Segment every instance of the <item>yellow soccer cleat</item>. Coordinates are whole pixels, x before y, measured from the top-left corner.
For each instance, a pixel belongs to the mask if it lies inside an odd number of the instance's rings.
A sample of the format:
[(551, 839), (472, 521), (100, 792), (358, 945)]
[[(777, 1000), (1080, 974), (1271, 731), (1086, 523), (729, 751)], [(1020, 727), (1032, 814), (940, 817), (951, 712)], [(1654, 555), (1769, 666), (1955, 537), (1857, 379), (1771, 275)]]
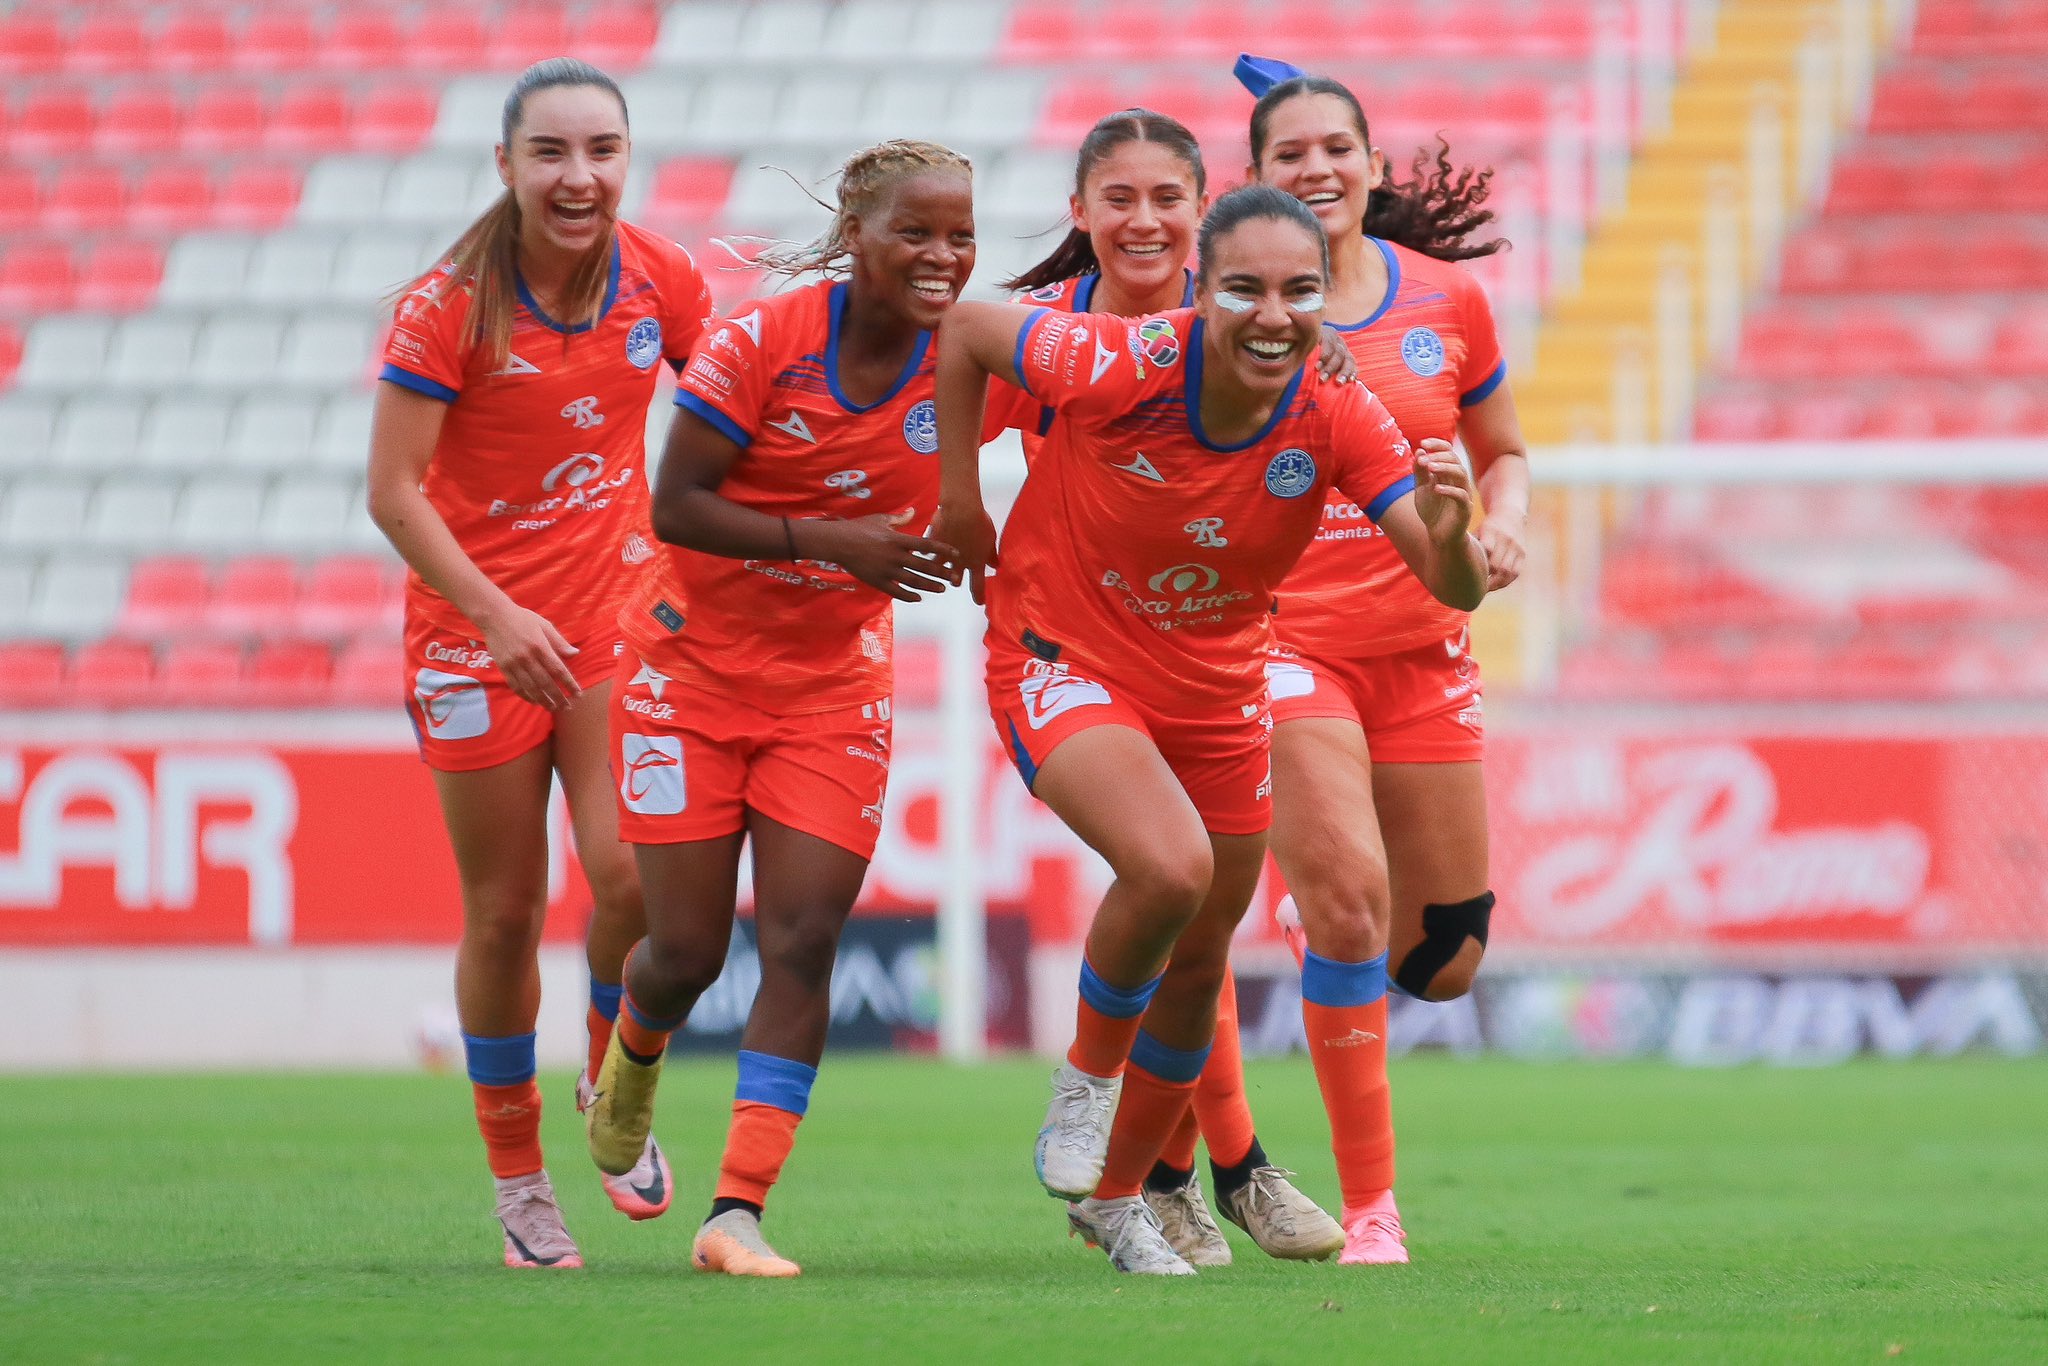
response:
[(614, 1177), (630, 1174), (646, 1154), (662, 1058), (646, 1064), (636, 1062), (627, 1056), (616, 1032), (609, 1042), (585, 1115), (589, 1152), (600, 1171)]

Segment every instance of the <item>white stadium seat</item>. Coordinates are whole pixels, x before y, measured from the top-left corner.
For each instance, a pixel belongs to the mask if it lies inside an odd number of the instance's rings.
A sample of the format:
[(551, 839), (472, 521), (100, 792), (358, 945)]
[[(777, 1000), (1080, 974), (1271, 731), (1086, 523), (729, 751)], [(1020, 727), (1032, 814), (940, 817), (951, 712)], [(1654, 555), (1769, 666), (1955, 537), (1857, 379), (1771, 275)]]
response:
[(235, 413), (223, 444), (226, 464), (257, 470), (304, 470), (314, 465), (313, 446), (317, 406), (307, 399), (263, 396), (246, 401)]
[(329, 400), (322, 410), (317, 423), (313, 451), (314, 463), (321, 468), (362, 470), (367, 464), (372, 413), (372, 398), (366, 395), (349, 395)]
[(28, 615), (30, 629), (39, 634), (86, 639), (103, 636), (112, 625), (124, 596), (127, 574), (124, 564), (108, 559), (63, 557), (45, 563), (37, 580)]
[(636, 75), (622, 82), (635, 149), (635, 168), (647, 168), (647, 154), (650, 150), (677, 148), (696, 144), (696, 130), (691, 122), (693, 105), (701, 77), (659, 70)]
[(474, 155), (444, 154), (423, 155), (403, 161), (392, 171), (378, 217), (389, 223), (453, 229), (470, 216), (470, 183), (476, 171)]
[(860, 141), (868, 144), (891, 138), (914, 138), (954, 145), (957, 136), (951, 110), (955, 95), (953, 85), (896, 72), (875, 77), (858, 123)]
[(330, 296), (337, 241), (335, 234), (325, 231), (284, 232), (261, 240), (252, 254), (244, 302), (297, 304), (325, 302)]
[(371, 362), (370, 351), (375, 339), (371, 326), (354, 316), (302, 318), (288, 331), (277, 373), (284, 383), (309, 388), (332, 389), (353, 387)]
[(191, 362), (196, 326), (190, 318), (145, 315), (122, 322), (114, 334), (104, 379), (115, 386), (134, 389), (157, 390), (173, 388), (186, 378)]
[(124, 395), (81, 394), (65, 405), (54, 426), (50, 452), (52, 464), (68, 469), (94, 470), (126, 467), (136, 459), (146, 407), (140, 399)]
[(264, 493), (263, 484), (247, 475), (236, 477), (221, 476), (198, 479), (187, 485), (177, 504), (172, 523), (172, 540), (182, 548), (203, 551), (232, 549), (250, 544), (256, 539)]
[(54, 401), (10, 395), (0, 401), (0, 475), (41, 468), (45, 464), (53, 441), (57, 410)]
[(227, 400), (201, 396), (174, 396), (155, 403), (144, 422), (137, 447), (137, 462), (148, 468), (171, 470), (198, 469), (219, 462), (226, 444), (231, 405)]
[(380, 308), (385, 297), (424, 274), (431, 267), (433, 254), (448, 243), (417, 229), (380, 228), (364, 230), (351, 236), (338, 251), (332, 283), (333, 298), (342, 303)]
[(10, 639), (21, 636), (29, 629), (31, 601), (35, 580), (36, 568), (33, 562), (25, 560), (0, 560), (0, 638)]
[(263, 546), (298, 553), (307, 553), (332, 550), (341, 546), (350, 503), (356, 496), (356, 485), (338, 479), (315, 477), (289, 477), (278, 482), (265, 504), (257, 538)]
[(113, 323), (94, 317), (59, 316), (39, 319), (28, 332), (22, 361), (16, 375), (16, 386), (23, 389), (47, 388), (64, 390), (89, 387), (102, 380)]
[(93, 498), (86, 523), (85, 538), (88, 544), (105, 549), (144, 549), (166, 543), (177, 496), (176, 486), (163, 480), (104, 480)]
[(883, 66), (894, 65), (909, 48), (920, 7), (915, 0), (846, 0), (829, 16), (824, 37), (824, 49), (835, 58)]
[(1035, 124), (1045, 95), (1044, 77), (1027, 73), (984, 71), (963, 82), (951, 119), (954, 135), (963, 144), (1008, 147), (1025, 144)]
[(733, 151), (759, 141), (763, 131), (775, 124), (782, 104), (781, 83), (774, 77), (758, 74), (718, 76), (703, 82), (691, 107), (689, 137), (693, 144), (710, 151)]
[(442, 94), (435, 124), (429, 139), (432, 146), (456, 149), (494, 148), (499, 139), (504, 101), (509, 92), (510, 80), (502, 75), (473, 75), (452, 80)]
[(195, 385), (215, 390), (254, 390), (268, 385), (276, 374), (285, 329), (281, 322), (273, 318), (227, 316), (215, 318), (203, 331), (196, 344), (190, 378)]
[(740, 56), (762, 66), (785, 67), (814, 60), (825, 53), (825, 29), (832, 7), (823, 0), (780, 0), (779, 4), (756, 4), (745, 18), (740, 35)]
[(77, 544), (83, 529), (89, 498), (89, 486), (82, 480), (41, 474), (15, 478), (6, 489), (4, 511), (0, 511), (0, 542), (10, 550), (33, 549), (65, 549)]
[(226, 303), (242, 298), (255, 238), (245, 234), (200, 234), (179, 238), (170, 249), (158, 300), (164, 304), (207, 304)]
[(740, 53), (741, 35), (751, 4), (717, 0), (712, 3), (676, 3), (666, 10), (651, 58), (652, 65), (709, 68), (728, 66)]
[(788, 86), (770, 134), (777, 142), (795, 146), (841, 146), (854, 136), (861, 125), (861, 112), (868, 95), (868, 80), (863, 76), (819, 74)]
[(1008, 19), (1008, 7), (1000, 4), (961, 4), (954, 0), (925, 0), (912, 24), (910, 41), (905, 54), (923, 61), (944, 61), (979, 67), (985, 63), (999, 42)]
[(375, 220), (394, 164), (389, 157), (328, 157), (315, 163), (309, 172), (300, 199), (297, 221), (308, 225), (350, 225)]

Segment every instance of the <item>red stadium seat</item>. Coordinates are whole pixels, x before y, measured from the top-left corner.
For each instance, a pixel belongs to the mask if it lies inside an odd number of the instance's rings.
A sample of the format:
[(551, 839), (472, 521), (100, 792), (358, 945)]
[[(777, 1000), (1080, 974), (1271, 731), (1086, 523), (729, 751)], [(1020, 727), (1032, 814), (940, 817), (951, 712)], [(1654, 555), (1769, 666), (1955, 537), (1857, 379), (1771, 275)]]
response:
[(160, 69), (183, 73), (203, 74), (227, 71), (234, 42), (223, 17), (188, 9), (173, 16), (157, 34), (151, 48), (154, 65)]
[(1941, 69), (1908, 62), (1883, 74), (1876, 85), (1868, 128), (1873, 133), (1920, 133), (1952, 130), (1959, 125), (1956, 106), (1962, 93)]
[(1816, 373), (1817, 343), (1806, 316), (1798, 311), (1760, 312), (1745, 324), (1736, 366), (1737, 372), (1746, 376), (1773, 382)]
[(1511, 15), (1521, 15), (1524, 22), (1518, 25), (1513, 46), (1522, 55), (1561, 58), (1578, 57), (1591, 52), (1594, 44), (1594, 8), (1585, 5), (1550, 3), (1506, 12)]
[(75, 88), (38, 89), (16, 105), (11, 126), (7, 133), (8, 150), (14, 157), (31, 158), (67, 157), (92, 144), (95, 116), (92, 101), (85, 91)]
[(1960, 107), (1953, 116), (1961, 127), (1978, 132), (2024, 131), (2038, 129), (2043, 113), (2048, 111), (2048, 93), (2038, 69), (2019, 69), (2000, 66), (1978, 66), (1960, 96)]
[(1085, 42), (1088, 23), (1073, 4), (1055, 0), (1029, 0), (1012, 10), (1009, 23), (998, 50), (1001, 59), (1010, 63), (1035, 65), (1069, 62), (1079, 54)]
[(1258, 47), (1254, 40), (1262, 26), (1262, 16), (1244, 0), (1207, 0), (1177, 14), (1172, 24), (1155, 36), (1152, 52), (1227, 69), (1240, 51)]
[(102, 241), (94, 250), (89, 265), (79, 273), (75, 304), (82, 309), (115, 312), (136, 312), (147, 308), (156, 301), (164, 264), (163, 249), (151, 242), (131, 240)]
[(297, 208), (301, 190), (300, 172), (290, 165), (258, 162), (237, 165), (219, 185), (215, 205), (216, 219), (222, 227), (252, 231), (269, 231), (283, 226), (291, 220)]
[(333, 71), (387, 71), (404, 62), (404, 44), (397, 23), (388, 11), (359, 7), (341, 10), (315, 51), (316, 60), (320, 66)]
[(1170, 7), (1159, 0), (1113, 0), (1109, 5), (1095, 11), (1090, 22), (1083, 28), (1081, 57), (1088, 60), (1122, 63), (1140, 63), (1156, 60), (1171, 41), (1167, 38), (1183, 21), (1177, 7)]
[(469, 71), (486, 67), (489, 42), (482, 17), (464, 4), (445, 4), (420, 16), (407, 36), (405, 59), (409, 67), (433, 71)]
[(658, 36), (660, 19), (655, 5), (629, 3), (600, 5), (582, 13), (575, 21), (566, 48), (607, 69), (631, 69), (644, 63)]
[(386, 636), (353, 641), (337, 653), (332, 676), (330, 702), (337, 706), (389, 709), (405, 697), (402, 653), (397, 641)]
[(1992, 437), (2048, 436), (2048, 397), (2020, 383), (1998, 382), (1971, 389), (1958, 403), (1955, 419), (1961, 434)]
[(137, 185), (129, 203), (129, 220), (135, 227), (151, 231), (182, 232), (197, 229), (211, 222), (213, 214), (213, 191), (210, 179), (204, 167), (188, 163), (170, 162), (150, 166)]
[(1736, 387), (1715, 391), (1702, 398), (1695, 407), (1695, 438), (1702, 441), (1753, 441), (1771, 439), (1776, 433), (1776, 404), (1768, 397), (1755, 389)]
[(2048, 210), (2048, 150), (2023, 154), (2000, 175), (1990, 197), (1989, 206), (2009, 211), (2037, 213)]
[(386, 85), (370, 90), (356, 106), (351, 119), (351, 144), (358, 149), (397, 155), (414, 151), (424, 143), (438, 115), (439, 96), (432, 88), (409, 85)]
[(4, 389), (10, 382), (21, 361), (24, 345), (20, 332), (12, 324), (0, 323), (0, 391)]
[(166, 87), (140, 86), (124, 89), (113, 95), (99, 112), (94, 139), (95, 148), (102, 153), (123, 156), (144, 156), (168, 152), (180, 142), (184, 115), (176, 95)]
[(85, 644), (71, 657), (64, 686), (65, 698), (70, 705), (84, 707), (119, 708), (146, 705), (160, 698), (154, 686), (154, 659), (152, 649), (144, 642), (122, 639), (108, 639)]
[(187, 151), (210, 155), (229, 156), (242, 154), (261, 144), (266, 120), (266, 103), (262, 92), (253, 86), (210, 86), (194, 99), (188, 113), (182, 143)]
[(561, 5), (519, 4), (499, 13), (487, 29), (488, 57), (492, 65), (508, 69), (520, 69), (538, 60), (564, 52), (568, 45), (568, 29)]
[(1827, 293), (1854, 286), (1858, 279), (1857, 266), (1859, 243), (1855, 233), (1825, 219), (1787, 241), (1781, 265), (1780, 286), (1785, 293)]
[(0, 75), (11, 77), (42, 77), (55, 72), (63, 63), (66, 46), (62, 27), (54, 17), (16, 14), (0, 19)]
[(246, 705), (263, 707), (312, 707), (326, 704), (332, 688), (333, 661), (326, 645), (320, 642), (297, 640), (266, 642), (257, 648), (247, 663), (241, 684)]
[(1956, 395), (1948, 385), (1930, 384), (1888, 386), (1869, 400), (1863, 434), (1871, 438), (1907, 440), (1957, 435)]
[(724, 206), (734, 174), (732, 163), (718, 158), (688, 156), (669, 159), (659, 169), (647, 204), (642, 211), (651, 221), (662, 223), (705, 224), (716, 219)]
[(237, 36), (230, 56), (235, 69), (248, 72), (289, 73), (307, 70), (316, 65), (318, 42), (310, 17), (305, 13), (288, 9), (257, 11)]
[(121, 225), (125, 217), (127, 190), (125, 179), (119, 170), (105, 165), (75, 164), (62, 169), (48, 188), (43, 203), (43, 222), (49, 229), (65, 233), (96, 232)]
[(1989, 368), (1996, 374), (2036, 378), (2048, 373), (2048, 307), (2037, 304), (2013, 310), (1999, 326)]
[(1826, 213), (1830, 215), (1850, 215), (1891, 212), (1918, 206), (1907, 201), (1906, 197), (1921, 180), (1911, 169), (1880, 154), (1864, 151), (1847, 153), (1836, 163), (1827, 195)]
[(7, 195), (0, 195), (0, 239), (34, 230), (41, 224), (42, 193), (36, 168), (26, 165), (0, 162), (0, 179), (10, 187)]
[(309, 570), (297, 602), (292, 629), (301, 635), (332, 638), (384, 631), (396, 632), (400, 600), (396, 577), (383, 561), (368, 556), (339, 556), (320, 561)]
[(189, 632), (200, 621), (209, 593), (208, 572), (203, 560), (187, 557), (168, 557), (141, 561), (132, 568), (117, 629), (131, 636), (154, 638)]
[(1129, 107), (1132, 102), (1128, 85), (1104, 78), (1071, 79), (1054, 88), (1038, 126), (1037, 133), (1039, 142), (1062, 147), (1072, 147), (1105, 115)]
[(236, 643), (202, 640), (184, 640), (171, 643), (164, 652), (153, 691), (164, 704), (174, 706), (218, 707), (239, 705), (243, 700), (242, 671), (242, 648)]
[(139, 14), (114, 12), (89, 16), (72, 32), (65, 63), (66, 70), (77, 74), (93, 76), (120, 75), (149, 68), (152, 44), (146, 35)]
[(65, 659), (63, 647), (55, 642), (26, 640), (0, 642), (0, 709), (11, 710), (41, 709), (61, 704), (64, 696), (63, 681)]
[(75, 279), (69, 251), (63, 244), (51, 242), (20, 242), (9, 247), (0, 259), (0, 312), (36, 314), (60, 311), (71, 307), (74, 299)]
[(350, 138), (348, 127), (350, 114), (346, 91), (336, 86), (303, 83), (296, 85), (282, 96), (277, 109), (265, 132), (264, 145), (270, 150), (295, 153), (333, 153), (348, 149)]
[(1853, 394), (1837, 390), (1824, 390), (1796, 392), (1784, 401), (1780, 410), (1781, 434), (1788, 438), (1804, 440), (1846, 440), (1861, 434), (1866, 418), (1866, 402)]
[(283, 557), (259, 556), (234, 560), (222, 570), (206, 611), (204, 626), (211, 633), (227, 636), (258, 636), (281, 633), (289, 627), (297, 594), (297, 573), (295, 563)]

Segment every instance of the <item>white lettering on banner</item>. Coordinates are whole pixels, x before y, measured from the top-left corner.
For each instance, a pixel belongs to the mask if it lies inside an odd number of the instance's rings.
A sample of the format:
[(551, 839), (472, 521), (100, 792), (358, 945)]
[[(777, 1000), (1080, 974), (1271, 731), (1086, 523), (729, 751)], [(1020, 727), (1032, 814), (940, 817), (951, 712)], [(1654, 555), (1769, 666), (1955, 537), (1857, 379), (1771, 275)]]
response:
[(1886, 1057), (1952, 1056), (1980, 1040), (2008, 1054), (2029, 1054), (2041, 1047), (2041, 1030), (2018, 982), (2006, 973), (1936, 980), (1908, 1006), (1891, 980), (1835, 977), (1795, 978), (1776, 985), (1754, 976), (1708, 977), (1687, 983), (1679, 999), (1668, 1046), (1671, 1059), (1689, 1065), (1732, 1065), (1761, 1059), (1780, 1064), (1821, 1065), (1841, 1062), (1858, 1053), (1867, 1035), (1872, 1050)]
[[(1636, 768), (1631, 812), (1621, 830), (1555, 839), (1530, 860), (1518, 891), (1532, 922), (1561, 937), (1593, 935), (1657, 905), (1680, 925), (1697, 928), (1736, 926), (1854, 911), (1901, 919), (1935, 907), (1923, 905), (1932, 856), (1929, 833), (1903, 821), (1776, 833), (1777, 789), (1771, 769), (1746, 746), (1729, 743), (1670, 749), (1647, 757)], [(1526, 808), (1518, 814), (1532, 825), (1544, 825), (1546, 812)], [(1537, 778), (1524, 791), (1546, 785)]]
[[(272, 754), (165, 753), (155, 759), (153, 788), (129, 761), (109, 753), (84, 751), (60, 755), (45, 765), (23, 791), (24, 766), (19, 752), (0, 752), (0, 801), (19, 802), (17, 854), (0, 856), (0, 906), (56, 910), (61, 900), (63, 874), (71, 868), (104, 867), (113, 869), (115, 898), (124, 909), (186, 911), (197, 905), (199, 866), (240, 869), (248, 879), (250, 942), (268, 946), (289, 943), (292, 936), (294, 877), (288, 846), (298, 820), (297, 790), (290, 771)], [(246, 805), (250, 811), (244, 819), (202, 818), (203, 806)], [(73, 811), (80, 802), (110, 808), (111, 815)]]

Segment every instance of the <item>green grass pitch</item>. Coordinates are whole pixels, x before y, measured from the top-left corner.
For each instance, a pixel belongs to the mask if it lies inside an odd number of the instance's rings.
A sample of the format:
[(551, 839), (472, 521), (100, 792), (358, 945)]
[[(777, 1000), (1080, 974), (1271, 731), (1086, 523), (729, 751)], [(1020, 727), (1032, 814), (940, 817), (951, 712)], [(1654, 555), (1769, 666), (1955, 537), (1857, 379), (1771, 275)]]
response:
[[(834, 1361), (1123, 1363), (2048, 1361), (2048, 1064), (1984, 1059), (1802, 1071), (1685, 1072), (1652, 1065), (1527, 1065), (1423, 1058), (1396, 1063), (1403, 1202), (1415, 1262), (1404, 1269), (1270, 1263), (1232, 1230), (1238, 1264), (1173, 1283), (1123, 1278), (1065, 1234), (1059, 1206), (1035, 1190), (1028, 1153), (1045, 1097), (1043, 1065), (1011, 1062), (966, 1071), (923, 1060), (846, 1056), (827, 1060), (796, 1155), (769, 1210), (768, 1233), (806, 1268), (798, 1282), (745, 1282), (692, 1274), (685, 1251), (707, 1199), (731, 1081), (730, 1062), (671, 1064), (659, 1122), (682, 1192), (664, 1220), (633, 1226), (606, 1206), (583, 1153), (566, 1075), (546, 1080), (551, 1167), (589, 1266), (563, 1274), (505, 1270), (461, 1079), (423, 1076), (168, 1076), (0, 1080), (0, 1361), (62, 1361)], [(1311, 1072), (1300, 1059), (1252, 1064), (1251, 1095), (1268, 1148), (1325, 1201), (1336, 1194)]]

